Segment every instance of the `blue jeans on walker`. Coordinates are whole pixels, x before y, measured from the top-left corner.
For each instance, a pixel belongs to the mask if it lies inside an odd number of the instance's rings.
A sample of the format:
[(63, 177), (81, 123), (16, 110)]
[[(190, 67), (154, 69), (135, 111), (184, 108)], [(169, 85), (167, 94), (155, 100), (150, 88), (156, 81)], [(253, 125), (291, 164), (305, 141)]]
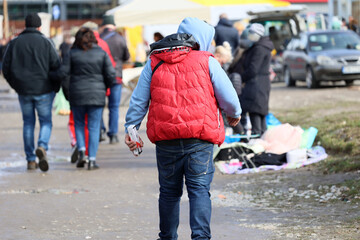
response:
[(179, 223), (180, 201), (183, 191), (184, 176), (189, 199), (190, 209), (190, 216), (191, 238), (198, 240), (211, 238), (210, 224), (211, 214), (210, 185), (215, 171), (213, 161), (213, 144), (205, 142), (201, 143), (195, 143), (185, 144), (180, 139), (180, 145), (176, 146), (171, 146), (156, 144), (156, 151), (159, 181), (160, 187), (159, 205), (160, 225), (160, 231), (159, 236), (161, 240), (174, 240), (178, 239), (177, 230)]
[[(109, 118), (109, 128), (107, 134), (109, 137), (117, 134), (118, 132), (119, 109), (121, 98), (121, 96), (122, 84), (115, 84), (111, 89), (110, 94), (108, 97)], [(105, 129), (104, 123), (102, 121), (102, 129)]]
[(37, 95), (19, 95), (18, 97), (22, 113), (23, 123), (23, 136), (24, 148), (26, 156), (27, 161), (36, 161), (36, 156), (34, 152), (35, 148), (34, 137), (34, 132), (36, 120), (35, 110), (36, 110), (38, 117), (40, 125), (39, 137), (37, 143), (38, 147), (42, 147), (46, 150), (48, 150), (48, 143), (50, 139), (52, 127), (52, 104), (55, 96), (55, 92), (45, 93), (47, 94)]
[(84, 132), (85, 124), (85, 116), (87, 113), (88, 119), (89, 141), (88, 152), (88, 156), (90, 161), (95, 161), (99, 143), (100, 125), (103, 108), (104, 107), (98, 106), (83, 105), (85, 106), (72, 106), (71, 109), (73, 111), (75, 126), (75, 133), (77, 142), (77, 146), (80, 151), (86, 151), (85, 142), (85, 130)]

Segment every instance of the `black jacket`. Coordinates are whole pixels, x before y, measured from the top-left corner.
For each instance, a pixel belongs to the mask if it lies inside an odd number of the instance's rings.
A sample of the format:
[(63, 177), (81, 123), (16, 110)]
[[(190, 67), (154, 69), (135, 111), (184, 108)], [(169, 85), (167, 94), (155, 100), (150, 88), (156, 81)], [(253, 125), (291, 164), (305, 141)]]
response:
[(231, 22), (227, 19), (223, 18), (219, 20), (218, 24), (215, 28), (215, 39), (216, 45), (222, 45), (224, 41), (230, 42), (229, 43), (231, 47), (233, 53), (238, 46), (240, 37), (238, 32), (233, 26)]
[(63, 85), (64, 93), (69, 96), (70, 106), (82, 106), (86, 105), (97, 106), (105, 106), (105, 101), (106, 89), (116, 84), (115, 71), (109, 57), (106, 52), (101, 49), (98, 45), (94, 44), (92, 48), (86, 51), (78, 48), (72, 48), (67, 56), (66, 55), (60, 68), (55, 72), (51, 72), (51, 78), (55, 80), (63, 80)]
[(3, 68), (3, 73), (5, 78), (11, 87), (20, 95), (39, 95), (59, 90), (60, 84), (59, 82), (55, 82), (50, 80), (48, 75), (51, 70), (56, 70), (60, 64), (60, 59), (51, 41), (44, 36), (44, 35), (34, 28), (26, 28), (20, 35), (9, 43), (4, 55)]
[(271, 52), (274, 47), (269, 37), (263, 37), (251, 47), (245, 50), (243, 54), (235, 68), (235, 72), (240, 73), (242, 81), (245, 85), (240, 96), (240, 100), (242, 108), (244, 112), (255, 113), (263, 115), (267, 115), (268, 111), (270, 88), (269, 70), (270, 66), (271, 56)]

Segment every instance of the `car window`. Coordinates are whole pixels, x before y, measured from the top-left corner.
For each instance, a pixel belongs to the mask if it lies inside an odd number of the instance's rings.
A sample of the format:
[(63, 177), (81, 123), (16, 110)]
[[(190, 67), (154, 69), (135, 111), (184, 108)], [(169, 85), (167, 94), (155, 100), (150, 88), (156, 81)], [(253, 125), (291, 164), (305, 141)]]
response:
[(309, 36), (309, 50), (312, 51), (320, 51), (334, 49), (359, 49), (360, 51), (360, 39), (357, 35), (352, 33), (353, 32), (326, 32), (328, 33), (323, 33), (313, 34)]
[[(281, 52), (285, 49), (293, 35), (292, 28), (288, 20), (267, 20), (269, 21), (265, 21), (259, 22), (264, 25), (265, 29), (265, 35), (269, 36), (273, 43), (276, 50)], [(296, 29), (296, 24), (295, 27)]]
[(265, 29), (265, 35), (269, 36), (270, 35), (275, 33), (276, 34), (283, 36), (284, 34), (287, 35), (292, 34), (290, 33), (289, 32), (289, 28), (285, 26), (289, 24), (288, 23), (287, 21), (262, 21), (261, 24), (263, 24)]

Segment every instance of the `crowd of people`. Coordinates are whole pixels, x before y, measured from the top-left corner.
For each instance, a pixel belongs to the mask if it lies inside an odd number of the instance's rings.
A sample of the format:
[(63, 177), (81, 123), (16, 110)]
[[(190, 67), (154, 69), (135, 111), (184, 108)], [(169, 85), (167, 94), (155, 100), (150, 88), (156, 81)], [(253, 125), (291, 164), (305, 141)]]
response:
[[(104, 140), (106, 128), (102, 120), (103, 110), (106, 104), (106, 96), (108, 97), (109, 119), (107, 134), (110, 144), (115, 144), (119, 142), (118, 137), (119, 108), (121, 96), (122, 76), (122, 65), (130, 56), (125, 39), (115, 31), (115, 24), (112, 16), (104, 17), (101, 27), (101, 33), (99, 33), (97, 24), (90, 22), (84, 24), (75, 34), (74, 43), (68, 35), (60, 46), (60, 55), (53, 43), (40, 32), (41, 20), (37, 13), (33, 13), (26, 16), (25, 23), (25, 30), (12, 40), (8, 44), (3, 57), (3, 75), (11, 87), (17, 92), (23, 118), (23, 138), (28, 170), (33, 170), (39, 167), (43, 171), (48, 171), (49, 167), (47, 156), (48, 144), (50, 139), (52, 127), (52, 105), (56, 93), (62, 88), (64, 95), (70, 101), (71, 111), (68, 125), (73, 149), (71, 159), (71, 163), (77, 163), (76, 168), (84, 168), (86, 163), (89, 170), (97, 169), (96, 157), (100, 139)], [(36, 145), (34, 139), (34, 133), (36, 118), (37, 113), (40, 127), (39, 136)]]
[[(245, 27), (244, 23), (238, 22), (233, 25), (226, 15), (222, 13), (218, 24), (214, 27), (200, 19), (188, 17), (181, 22), (176, 33), (165, 37), (160, 32), (154, 33), (154, 42), (150, 46), (147, 60), (136, 87), (133, 91), (126, 116), (125, 131), (125, 143), (132, 152), (139, 146), (128, 134), (127, 128), (133, 124), (138, 130), (144, 117), (148, 116), (146, 129), (149, 140), (156, 145), (156, 157), (160, 188), (159, 204), (160, 226), (159, 239), (177, 239), (177, 230), (179, 223), (180, 199), (182, 195), (184, 182), (186, 184), (190, 206), (191, 239), (211, 239), (210, 225), (211, 213), (210, 187), (215, 171), (212, 157), (214, 145), (221, 145), (225, 138), (225, 126), (232, 127), (235, 133), (245, 134), (247, 114), (251, 120), (252, 134), (259, 137), (266, 131), (265, 117), (269, 109), (270, 82), (269, 75), (271, 53), (274, 47), (262, 24), (254, 23), (249, 26), (246, 37), (241, 38), (241, 34)], [(71, 160), (78, 168), (96, 169), (100, 166), (96, 163), (99, 141), (105, 140), (107, 135), (111, 145), (119, 142), (118, 134), (119, 108), (121, 97), (123, 63), (129, 59), (130, 54), (124, 37), (116, 31), (113, 16), (104, 16), (101, 26), (91, 22), (85, 23), (76, 33), (72, 42), (71, 36), (65, 36), (58, 53), (52, 42), (40, 32), (41, 20), (37, 14), (33, 13), (26, 16), (25, 23), (26, 29), (8, 44), (4, 54), (2, 68), (4, 76), (11, 87), (17, 92), (23, 119), (23, 138), (28, 170), (34, 170), (39, 167), (43, 171), (48, 171), (47, 151), (52, 129), (52, 104), (56, 93), (61, 87), (72, 108), (68, 125), (73, 149)], [(37, 112), (40, 125), (39, 137), (36, 145), (33, 139)], [(106, 127), (102, 117), (106, 102), (109, 109), (109, 121)], [(140, 137), (140, 148), (144, 145)]]

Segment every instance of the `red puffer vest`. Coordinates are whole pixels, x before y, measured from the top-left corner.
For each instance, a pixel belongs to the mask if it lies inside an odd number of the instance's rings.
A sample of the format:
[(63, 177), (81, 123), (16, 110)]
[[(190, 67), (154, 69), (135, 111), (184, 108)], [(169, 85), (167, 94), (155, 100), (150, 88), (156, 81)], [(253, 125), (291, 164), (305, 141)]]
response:
[(150, 89), (151, 93), (151, 100), (148, 117), (147, 128), (147, 135), (152, 143), (163, 140), (194, 138), (200, 139), (220, 145), (224, 140), (225, 136), (223, 120), (215, 97), (209, 71), (209, 61), (210, 53), (202, 51), (196, 51), (186, 47), (180, 47), (182, 48), (170, 49), (154, 52), (151, 56), (151, 67), (153, 71), (155, 67), (161, 60), (165, 62), (157, 68), (152, 77)]

